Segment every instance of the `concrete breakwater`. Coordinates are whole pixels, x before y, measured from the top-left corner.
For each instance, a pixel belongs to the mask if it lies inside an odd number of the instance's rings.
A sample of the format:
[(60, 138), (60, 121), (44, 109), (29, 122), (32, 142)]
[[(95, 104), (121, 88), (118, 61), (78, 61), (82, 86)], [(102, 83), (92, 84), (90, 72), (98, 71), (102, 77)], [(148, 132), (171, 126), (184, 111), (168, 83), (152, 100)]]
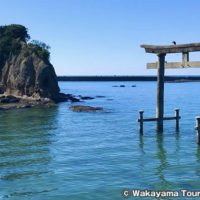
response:
[[(58, 81), (157, 81), (157, 76), (57, 76)], [(189, 76), (185, 75), (183, 76), (165, 76), (165, 81), (168, 82), (179, 82), (196, 81), (200, 81), (200, 76)]]

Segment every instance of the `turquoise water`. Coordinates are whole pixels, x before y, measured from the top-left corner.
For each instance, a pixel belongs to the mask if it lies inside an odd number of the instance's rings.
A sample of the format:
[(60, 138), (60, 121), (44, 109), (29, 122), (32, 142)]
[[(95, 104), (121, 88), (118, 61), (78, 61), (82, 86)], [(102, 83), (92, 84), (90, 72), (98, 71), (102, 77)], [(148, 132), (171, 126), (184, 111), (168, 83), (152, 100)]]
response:
[[(97, 200), (124, 199), (121, 193), (124, 188), (132, 189), (171, 190), (185, 189), (190, 190), (200, 190), (200, 148), (196, 145), (195, 116), (200, 115), (200, 83), (165, 83), (165, 116), (173, 116), (175, 107), (181, 108), (180, 113), (182, 118), (180, 122), (180, 132), (175, 132), (175, 121), (166, 121), (163, 135), (157, 135), (155, 129), (155, 122), (145, 122), (144, 127), (144, 136), (140, 136), (138, 131), (139, 125), (136, 121), (140, 109), (144, 109), (144, 117), (154, 117), (156, 104), (156, 82), (59, 82), (62, 92), (91, 96), (102, 95), (106, 97), (86, 101), (80, 104), (95, 106), (101, 106), (105, 108), (105, 112), (99, 113), (76, 113), (69, 110), (70, 103), (62, 103), (57, 107), (50, 108), (24, 109), (4, 111), (0, 111), (0, 199), (21, 200), (31, 199), (36, 200)], [(111, 86), (125, 84), (126, 88), (116, 88)], [(134, 83), (137, 87), (131, 88)]]

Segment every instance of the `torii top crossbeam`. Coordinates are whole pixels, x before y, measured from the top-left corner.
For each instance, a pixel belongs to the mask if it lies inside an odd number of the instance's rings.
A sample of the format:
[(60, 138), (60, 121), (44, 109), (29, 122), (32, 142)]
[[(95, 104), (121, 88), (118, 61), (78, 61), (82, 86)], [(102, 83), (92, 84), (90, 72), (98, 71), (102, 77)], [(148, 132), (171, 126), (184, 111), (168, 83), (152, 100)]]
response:
[[(154, 45), (141, 45), (142, 48), (145, 48), (145, 51), (148, 53), (153, 53), (158, 55), (162, 54), (173, 53), (182, 53), (182, 62), (169, 62), (171, 63), (165, 62), (165, 68), (198, 68), (200, 67), (200, 63), (199, 61), (195, 61), (189, 62), (189, 52), (193, 52), (200, 51), (200, 43), (191, 43), (189, 44), (171, 45), (164, 45), (160, 46)], [(158, 68), (158, 63), (147, 63), (147, 68), (150, 69), (154, 69)]]
[(164, 54), (169, 53), (174, 53), (191, 52), (200, 51), (200, 43), (190, 43), (188, 44), (172, 45), (164, 45), (160, 46), (154, 45), (141, 45), (142, 48), (145, 48), (145, 51), (148, 53), (153, 53), (157, 54), (166, 53)]

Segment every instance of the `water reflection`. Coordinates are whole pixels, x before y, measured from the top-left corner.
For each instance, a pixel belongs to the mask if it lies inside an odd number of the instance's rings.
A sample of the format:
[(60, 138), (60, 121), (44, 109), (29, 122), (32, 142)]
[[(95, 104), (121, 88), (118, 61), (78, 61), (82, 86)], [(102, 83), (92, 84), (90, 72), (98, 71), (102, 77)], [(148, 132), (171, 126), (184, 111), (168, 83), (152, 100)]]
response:
[(42, 192), (39, 188), (33, 191), (28, 186), (28, 182), (35, 179), (36, 184), (40, 178), (45, 176), (46, 174), (50, 173), (48, 166), (52, 159), (50, 149), (53, 138), (53, 131), (55, 128), (55, 124), (57, 112), (57, 107), (54, 108), (43, 108), (27, 109), (11, 110), (0, 113), (0, 118), (1, 122), (0, 127), (0, 174), (1, 196), (3, 193), (4, 197), (8, 197), (12, 194), (29, 193), (29, 192), (34, 193)]
[(198, 145), (197, 144), (196, 157), (197, 164), (196, 168), (196, 172), (195, 172), (198, 177), (200, 178), (200, 167), (199, 169), (200, 162), (200, 146)]
[[(165, 174), (167, 169), (171, 166), (169, 164), (167, 161), (167, 153), (164, 147), (164, 139), (165, 135), (161, 134), (158, 134), (154, 137), (156, 137), (156, 143), (157, 149), (155, 155), (156, 160), (160, 161), (154, 169), (155, 169), (154, 175), (157, 180), (157, 178), (160, 180), (155, 182), (157, 183), (151, 183), (153, 184), (152, 187), (157, 190), (168, 190), (171, 185), (172, 187), (172, 183), (169, 181), (167, 179)], [(141, 154), (141, 155), (144, 159), (145, 153), (145, 149), (144, 151), (145, 144), (144, 140), (143, 135), (139, 135), (139, 147)], [(179, 135), (177, 134), (175, 135), (176, 141), (176, 152), (180, 151), (179, 150)], [(143, 167), (144, 160), (140, 163), (140, 167), (143, 168), (144, 166)], [(200, 151), (199, 152), (200, 154)]]
[(199, 164), (200, 162), (200, 146), (198, 145), (197, 144), (196, 156), (196, 160)]
[(139, 147), (143, 157), (144, 153), (145, 155), (144, 146), (143, 135), (141, 134), (139, 134)]
[[(175, 133), (176, 145), (175, 154), (178, 154), (179, 150), (180, 152), (180, 147), (179, 142), (180, 136), (179, 131), (176, 131)], [(179, 160), (177, 156), (178, 162)]]
[(168, 164), (166, 160), (166, 152), (163, 146), (163, 134), (158, 134), (156, 135), (157, 139), (156, 137), (157, 145), (157, 149), (156, 158), (159, 159), (160, 163), (160, 165), (156, 168), (157, 170), (156, 174), (159, 178), (161, 182), (160, 186), (160, 190), (164, 190), (167, 189), (169, 183), (165, 178), (164, 170), (166, 169)]

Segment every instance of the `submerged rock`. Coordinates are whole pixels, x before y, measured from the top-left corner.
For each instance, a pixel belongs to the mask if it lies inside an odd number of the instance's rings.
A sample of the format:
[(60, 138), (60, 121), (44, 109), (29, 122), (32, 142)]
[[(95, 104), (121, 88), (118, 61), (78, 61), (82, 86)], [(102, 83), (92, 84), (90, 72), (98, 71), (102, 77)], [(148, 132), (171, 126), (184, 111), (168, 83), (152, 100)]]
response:
[(96, 96), (96, 98), (105, 98), (105, 96), (101, 96), (100, 95)]
[(75, 106), (71, 106), (70, 109), (75, 112), (92, 112), (103, 111), (103, 108), (101, 107), (95, 107), (89, 106), (77, 105)]
[(90, 100), (94, 99), (94, 97), (84, 96), (79, 97), (83, 100)]
[(125, 85), (119, 85), (121, 86), (115, 85), (111, 87), (125, 87)]
[(73, 102), (80, 102), (80, 99), (74, 97), (70, 97), (69, 100)]
[(80, 99), (79, 99), (75, 97), (71, 94), (67, 94), (61, 93), (59, 95), (59, 101), (58, 102), (70, 101), (73, 102), (80, 102)]

